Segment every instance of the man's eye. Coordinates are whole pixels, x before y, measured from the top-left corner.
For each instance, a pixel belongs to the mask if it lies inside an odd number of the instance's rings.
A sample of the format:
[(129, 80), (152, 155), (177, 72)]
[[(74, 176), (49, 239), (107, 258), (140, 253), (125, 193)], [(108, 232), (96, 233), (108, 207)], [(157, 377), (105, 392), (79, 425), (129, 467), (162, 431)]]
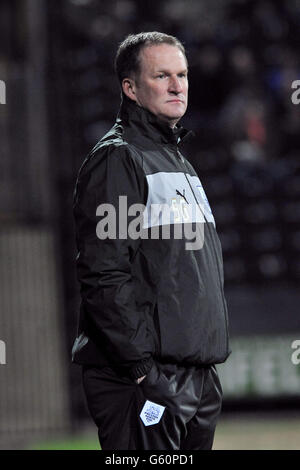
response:
[(164, 78), (165, 76), (165, 74), (160, 74), (156, 77), (159, 78)]

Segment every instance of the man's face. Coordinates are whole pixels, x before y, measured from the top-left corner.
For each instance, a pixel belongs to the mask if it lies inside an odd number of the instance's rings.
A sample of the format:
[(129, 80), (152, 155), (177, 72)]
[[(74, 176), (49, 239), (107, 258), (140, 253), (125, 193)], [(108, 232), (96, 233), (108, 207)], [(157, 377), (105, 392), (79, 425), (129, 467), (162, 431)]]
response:
[(187, 66), (185, 57), (179, 48), (175, 46), (167, 44), (155, 45), (145, 47), (140, 54), (140, 74), (134, 82), (135, 99), (137, 104), (147, 109), (164, 121), (173, 127), (185, 113), (187, 108), (188, 92)]

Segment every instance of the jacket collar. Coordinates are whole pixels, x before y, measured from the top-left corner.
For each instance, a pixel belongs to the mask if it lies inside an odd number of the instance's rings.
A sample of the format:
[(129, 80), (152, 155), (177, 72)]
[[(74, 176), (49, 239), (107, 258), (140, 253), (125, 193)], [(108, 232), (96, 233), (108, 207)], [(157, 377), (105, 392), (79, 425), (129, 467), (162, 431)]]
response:
[(177, 124), (174, 129), (169, 126), (150, 111), (137, 105), (136, 103), (125, 96), (123, 96), (117, 120), (117, 122), (123, 124), (126, 136), (129, 140), (133, 140), (138, 133), (158, 143), (171, 144), (175, 145), (186, 140), (189, 137), (195, 132), (186, 130), (182, 126)]

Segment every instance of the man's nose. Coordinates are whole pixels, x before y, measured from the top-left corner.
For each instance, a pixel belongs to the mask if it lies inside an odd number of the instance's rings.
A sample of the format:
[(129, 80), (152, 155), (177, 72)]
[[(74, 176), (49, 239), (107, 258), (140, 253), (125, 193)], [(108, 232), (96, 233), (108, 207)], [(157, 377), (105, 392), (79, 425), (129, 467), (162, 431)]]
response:
[(174, 92), (178, 93), (182, 92), (183, 89), (182, 84), (178, 78), (179, 77), (171, 77), (169, 84), (169, 90), (170, 92)]

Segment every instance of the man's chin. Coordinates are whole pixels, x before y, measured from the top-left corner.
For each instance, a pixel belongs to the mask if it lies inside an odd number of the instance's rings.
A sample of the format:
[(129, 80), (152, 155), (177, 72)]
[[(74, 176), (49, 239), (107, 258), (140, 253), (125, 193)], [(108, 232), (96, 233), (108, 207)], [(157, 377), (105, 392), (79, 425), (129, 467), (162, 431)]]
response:
[(172, 125), (172, 127), (184, 116), (186, 109), (182, 110), (183, 109), (179, 110), (176, 110), (176, 112), (169, 112), (169, 110), (165, 111), (164, 109), (165, 112), (159, 113), (157, 115), (160, 119), (161, 120), (168, 123), (170, 125)]
[(172, 120), (177, 119), (177, 120), (181, 119), (184, 115), (186, 111), (186, 107), (182, 104), (179, 105), (175, 108), (177, 109), (167, 110), (166, 109), (165, 115), (167, 118)]

